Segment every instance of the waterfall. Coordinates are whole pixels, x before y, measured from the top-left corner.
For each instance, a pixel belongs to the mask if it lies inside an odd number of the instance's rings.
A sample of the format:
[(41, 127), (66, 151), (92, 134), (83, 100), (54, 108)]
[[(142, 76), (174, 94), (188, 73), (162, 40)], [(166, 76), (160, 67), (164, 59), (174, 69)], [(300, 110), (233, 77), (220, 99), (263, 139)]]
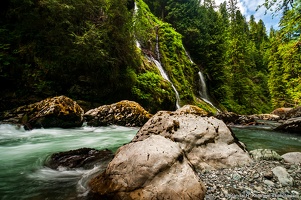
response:
[[(136, 2), (134, 2), (134, 10), (133, 14), (134, 18), (133, 24), (134, 28), (136, 23), (136, 18), (135, 17), (137, 16), (139, 8), (138, 7)], [(141, 51), (141, 45), (139, 41), (137, 39), (135, 34), (135, 40), (137, 48), (139, 48)]]
[(207, 89), (207, 88), (204, 76), (203, 75), (200, 70), (198, 73), (200, 80), (199, 78), (200, 87), (201, 85), (201, 90), (199, 92), (200, 96), (205, 99), (209, 100)]
[(183, 48), (187, 57), (189, 58), (190, 62), (194, 64), (194, 63), (189, 54), (186, 50), (184, 46), (183, 47)]
[(179, 103), (180, 101), (180, 97), (178, 92), (173, 84), (170, 80), (167, 74), (163, 68), (160, 62), (155, 59), (151, 56), (151, 57), (146, 56), (148, 59), (149, 60), (155, 64), (157, 68), (160, 72), (161, 76), (170, 83), (171, 83), (171, 85), (175, 93), (176, 97), (176, 109), (179, 109), (181, 107)]
[(199, 90), (199, 94), (202, 100), (204, 101), (213, 107), (219, 112), (220, 112), (220, 110), (214, 106), (212, 102), (210, 100), (208, 93), (206, 84), (205, 79), (201, 71), (198, 72), (199, 77), (199, 81), (201, 89)]

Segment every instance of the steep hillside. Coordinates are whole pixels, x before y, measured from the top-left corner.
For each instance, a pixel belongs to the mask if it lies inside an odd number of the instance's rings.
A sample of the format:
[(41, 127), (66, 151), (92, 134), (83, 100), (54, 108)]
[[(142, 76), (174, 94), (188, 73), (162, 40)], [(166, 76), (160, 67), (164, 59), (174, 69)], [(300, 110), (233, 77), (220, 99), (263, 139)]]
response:
[[(141, 0), (137, 0), (134, 15), (134, 31), (137, 42), (137, 47), (141, 55), (142, 61), (141, 66), (138, 71), (137, 82), (132, 91), (137, 101), (142, 103), (140, 104), (152, 111), (160, 109), (175, 109), (177, 105), (177, 92), (178, 94), (178, 103), (181, 107), (186, 104), (193, 104), (212, 112), (216, 112), (216, 110), (200, 99), (199, 91), (200, 89), (200, 78), (197, 73), (201, 70), (192, 62), (184, 48), (182, 41), (182, 36), (173, 29), (171, 25), (160, 20), (151, 13), (147, 5)], [(158, 68), (159, 63), (167, 75), (167, 77), (162, 76)]]

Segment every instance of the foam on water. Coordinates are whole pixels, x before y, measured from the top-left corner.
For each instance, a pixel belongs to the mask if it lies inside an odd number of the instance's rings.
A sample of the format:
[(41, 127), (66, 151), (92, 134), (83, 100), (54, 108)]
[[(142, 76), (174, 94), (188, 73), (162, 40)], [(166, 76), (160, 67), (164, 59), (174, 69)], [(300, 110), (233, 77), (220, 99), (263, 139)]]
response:
[(104, 166), (96, 166), (90, 170), (79, 169), (73, 170), (62, 168), (55, 170), (48, 168), (44, 166), (45, 161), (51, 154), (86, 147), (100, 149), (109, 149), (115, 151), (119, 147), (128, 142), (134, 137), (139, 128), (130, 128), (118, 126), (96, 127), (92, 127), (84, 126), (79, 128), (67, 129), (54, 128), (48, 129), (35, 129), (30, 131), (26, 131), (21, 127), (4, 124), (0, 124), (0, 150), (1, 154), (0, 161), (0, 196), (3, 200), (24, 199), (77, 199), (77, 195), (85, 195), (87, 192), (87, 181), (89, 177), (100, 170), (104, 170)]

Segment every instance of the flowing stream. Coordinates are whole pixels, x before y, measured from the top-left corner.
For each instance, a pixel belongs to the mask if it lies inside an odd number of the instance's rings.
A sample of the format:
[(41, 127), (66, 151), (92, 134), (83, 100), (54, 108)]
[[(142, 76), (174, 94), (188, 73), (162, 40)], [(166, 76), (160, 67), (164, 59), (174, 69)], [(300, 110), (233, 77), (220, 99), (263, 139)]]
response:
[(72, 199), (83, 199), (87, 191), (86, 183), (89, 176), (99, 169), (96, 167), (91, 170), (85, 170), (81, 169), (71, 170), (62, 169), (58, 170), (53, 170), (44, 166), (44, 162), (51, 154), (62, 151), (67, 151), (84, 147), (99, 149), (109, 149), (114, 151), (119, 147), (131, 140), (137, 132), (138, 128), (130, 128), (117, 126), (101, 127), (96, 128), (90, 127), (85, 127), (70, 129), (61, 129), (57, 128), (47, 129), (35, 129), (31, 131), (26, 131), (22, 128), (15, 126), (2, 124), (0, 127), (0, 150), (1, 154), (0, 161), (0, 200), (16, 200), (27, 199), (31, 200)]
[[(102, 127), (90, 127), (84, 126), (80, 128), (66, 129), (53, 128), (51, 129), (35, 129), (31, 131), (26, 131), (22, 128), (12, 125), (1, 124), (0, 127), (0, 149), (1, 153), (0, 162), (0, 200), (46, 200), (60, 199), (63, 200), (83, 200), (88, 190), (87, 183), (89, 176), (98, 171), (98, 166), (91, 170), (76, 169), (72, 170), (61, 169), (57, 170), (53, 170), (44, 166), (44, 162), (51, 154), (62, 151), (67, 151), (84, 147), (103, 149), (107, 148), (114, 151), (119, 147), (128, 142), (134, 137), (139, 128), (132, 128), (116, 126)], [(251, 127), (238, 127), (232, 127), (235, 134), (240, 140), (246, 144), (249, 150), (260, 148), (269, 148), (274, 150), (281, 154), (294, 151), (301, 151), (301, 136), (294, 134), (288, 134), (271, 131), (269, 126)]]
[(280, 155), (290, 152), (301, 152), (301, 135), (293, 133), (287, 133), (274, 131), (272, 130), (273, 124), (266, 123), (266, 125), (254, 126), (235, 126), (231, 127), (231, 128), (238, 139), (242, 142), (246, 144), (248, 150), (261, 149), (271, 149), (275, 151)]

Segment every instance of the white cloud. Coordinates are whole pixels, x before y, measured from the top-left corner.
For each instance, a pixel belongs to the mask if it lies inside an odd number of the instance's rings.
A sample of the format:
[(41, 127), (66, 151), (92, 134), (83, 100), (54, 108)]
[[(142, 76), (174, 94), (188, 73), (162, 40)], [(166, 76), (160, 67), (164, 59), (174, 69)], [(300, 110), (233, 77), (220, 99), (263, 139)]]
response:
[[(280, 19), (280, 17), (279, 16), (275, 16), (273, 17), (271, 12), (267, 12), (266, 14), (266, 9), (263, 7), (257, 10), (258, 6), (263, 4), (266, 1), (264, 0), (238, 0), (238, 6), (241, 12), (246, 18), (248, 21), (251, 15), (254, 15), (255, 19), (257, 22), (261, 19), (263, 20), (267, 29), (268, 31), (272, 25), (276, 30), (278, 27), (278, 23)], [(217, 6), (218, 5), (219, 5), (225, 1), (229, 1), (227, 0), (215, 0)]]

